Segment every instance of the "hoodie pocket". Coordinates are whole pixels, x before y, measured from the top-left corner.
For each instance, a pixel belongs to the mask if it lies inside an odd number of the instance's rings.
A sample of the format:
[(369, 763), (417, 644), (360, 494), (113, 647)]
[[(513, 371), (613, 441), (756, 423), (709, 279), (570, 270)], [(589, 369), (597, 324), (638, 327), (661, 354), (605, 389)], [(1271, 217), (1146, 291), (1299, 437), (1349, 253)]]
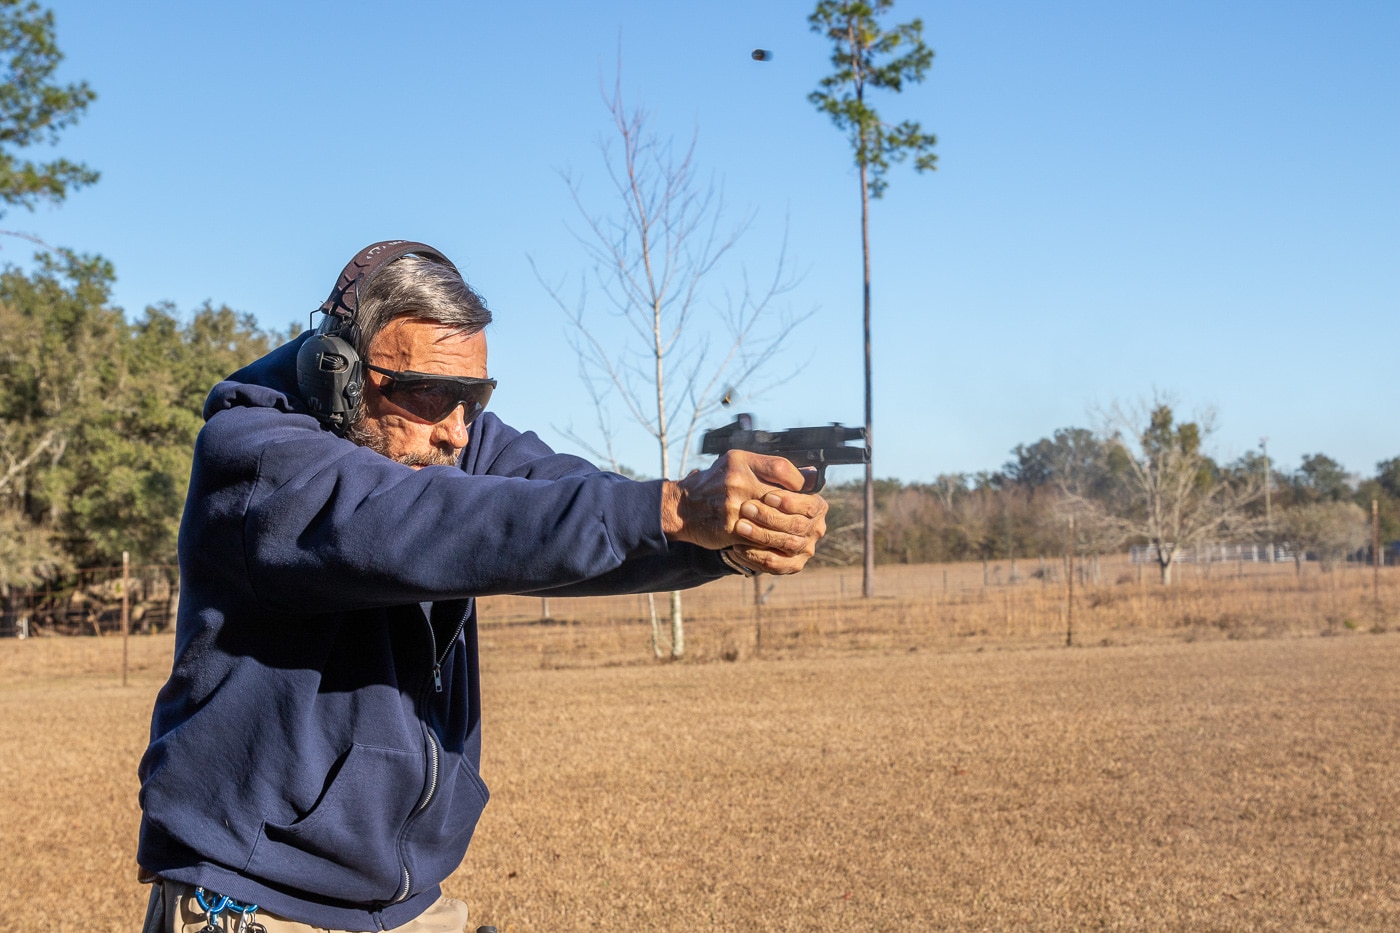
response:
[(265, 821), (247, 866), (247, 873), (278, 888), (299, 890), (320, 898), (362, 903), (390, 901), (400, 889), (402, 868), (396, 841), (422, 790), (424, 779), (422, 753), (354, 744), (317, 804), (301, 818), (287, 825)]

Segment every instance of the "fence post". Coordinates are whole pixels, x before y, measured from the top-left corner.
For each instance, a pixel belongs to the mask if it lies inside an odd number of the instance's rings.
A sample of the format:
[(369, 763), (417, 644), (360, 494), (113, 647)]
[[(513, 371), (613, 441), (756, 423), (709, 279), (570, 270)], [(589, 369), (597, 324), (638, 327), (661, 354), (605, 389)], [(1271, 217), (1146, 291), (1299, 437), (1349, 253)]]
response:
[[(750, 578), (752, 583), (752, 610), (754, 622), (755, 646), (755, 655), (761, 654), (762, 650), (763, 595), (761, 581), (762, 575), (756, 574)], [(844, 577), (840, 578), (844, 581)]]
[(1066, 647), (1072, 647), (1073, 626), (1074, 568), (1074, 557), (1077, 550), (1077, 542), (1075, 524), (1075, 518), (1072, 514), (1069, 519), (1070, 547), (1067, 557), (1068, 572), (1066, 573), (1067, 583), (1066, 622)]
[(129, 578), (129, 552), (123, 550), (122, 559), (121, 607), (122, 641), (122, 676), (121, 683), (124, 688), (128, 682), (128, 649), (130, 622)]
[(1378, 499), (1373, 498), (1372, 505), (1373, 592), (1376, 614), (1376, 628), (1380, 629), (1382, 625), (1382, 619), (1381, 604), (1379, 592), (1379, 570), (1382, 557), (1379, 524)]

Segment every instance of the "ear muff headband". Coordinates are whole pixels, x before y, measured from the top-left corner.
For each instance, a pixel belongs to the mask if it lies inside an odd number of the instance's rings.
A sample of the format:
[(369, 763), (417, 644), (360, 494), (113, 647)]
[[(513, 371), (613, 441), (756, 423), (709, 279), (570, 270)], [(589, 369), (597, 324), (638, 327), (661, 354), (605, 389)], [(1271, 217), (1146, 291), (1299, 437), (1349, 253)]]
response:
[(388, 264), (406, 255), (415, 254), (442, 264), (456, 272), (456, 268), (442, 253), (420, 242), (401, 240), (392, 240), (375, 243), (361, 251), (343, 269), (334, 288), (318, 310), (328, 315), (321, 328), (334, 320), (348, 323), (358, 310), (361, 297), (374, 277)]
[(299, 390), (311, 413), (339, 434), (346, 430), (363, 392), (363, 366), (355, 346), (358, 338), (358, 324), (355, 318), (362, 296), (375, 276), (390, 263), (409, 254), (418, 255), (444, 265), (456, 272), (456, 267), (440, 252), (420, 242), (401, 240), (377, 242), (359, 252), (343, 269), (334, 288), (318, 310), (325, 315), (315, 334), (308, 338), (297, 354), (297, 373)]

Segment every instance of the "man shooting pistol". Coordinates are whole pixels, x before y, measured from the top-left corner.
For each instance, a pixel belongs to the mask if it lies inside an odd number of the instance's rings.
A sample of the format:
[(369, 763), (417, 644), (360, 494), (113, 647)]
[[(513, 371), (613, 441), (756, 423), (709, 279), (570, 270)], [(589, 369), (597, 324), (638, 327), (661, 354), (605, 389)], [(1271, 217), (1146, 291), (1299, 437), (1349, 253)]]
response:
[(701, 453), (719, 455), (731, 450), (742, 450), (766, 455), (783, 457), (799, 468), (815, 467), (815, 482), (802, 491), (809, 493), (819, 492), (825, 485), (826, 466), (867, 463), (871, 459), (869, 446), (847, 446), (846, 441), (866, 438), (865, 428), (848, 428), (836, 422), (826, 426), (802, 427), (773, 432), (753, 429), (751, 413), (739, 414), (733, 423), (706, 432), (702, 439)]

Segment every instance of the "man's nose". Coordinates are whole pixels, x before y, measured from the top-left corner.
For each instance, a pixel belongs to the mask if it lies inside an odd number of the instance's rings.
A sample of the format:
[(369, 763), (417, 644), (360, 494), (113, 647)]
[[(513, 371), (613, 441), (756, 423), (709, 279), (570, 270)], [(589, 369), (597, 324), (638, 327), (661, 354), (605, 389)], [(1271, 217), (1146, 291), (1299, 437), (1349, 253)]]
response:
[(444, 418), (435, 424), (432, 432), (431, 441), (436, 446), (448, 445), (457, 450), (464, 448), (468, 441), (468, 425), (465, 420), (465, 405), (459, 404)]

